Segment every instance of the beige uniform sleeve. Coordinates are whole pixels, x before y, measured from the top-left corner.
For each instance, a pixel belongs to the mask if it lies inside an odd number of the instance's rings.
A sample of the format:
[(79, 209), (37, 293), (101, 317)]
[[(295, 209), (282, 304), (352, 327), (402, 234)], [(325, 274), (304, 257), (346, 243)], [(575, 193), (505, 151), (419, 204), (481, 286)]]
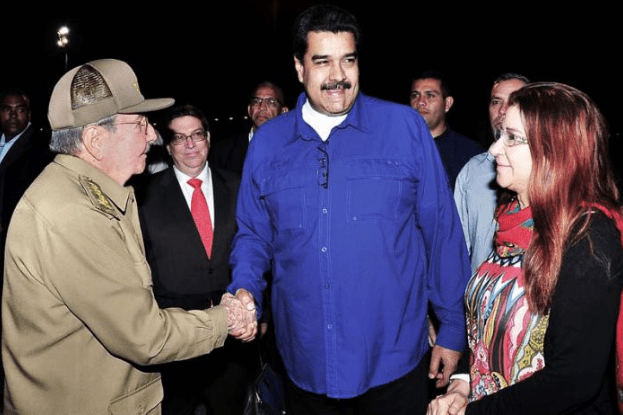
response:
[[(208, 310), (185, 311), (180, 309), (159, 309), (152, 292), (150, 270), (145, 258), (135, 207), (131, 206), (124, 216), (116, 218), (95, 209), (70, 209), (66, 212), (58, 212), (64, 219), (53, 223), (40, 216), (32, 206), (25, 206), (16, 214), (33, 216), (21, 222), (28, 224), (23, 236), (13, 235), (12, 253), (23, 273), (47, 288), (50, 297), (39, 300), (50, 302), (45, 315), (30, 317), (56, 319), (64, 322), (57, 336), (68, 336), (71, 330), (66, 321), (74, 321), (77, 327), (82, 323), (111, 354), (140, 365), (147, 365), (191, 358), (208, 353), (214, 348), (222, 346), (227, 336), (227, 315), (224, 308), (218, 306)], [(75, 319), (68, 318), (62, 313), (72, 313)], [(28, 291), (30, 285), (26, 284), (21, 288)], [(41, 297), (40, 286), (37, 296)]]

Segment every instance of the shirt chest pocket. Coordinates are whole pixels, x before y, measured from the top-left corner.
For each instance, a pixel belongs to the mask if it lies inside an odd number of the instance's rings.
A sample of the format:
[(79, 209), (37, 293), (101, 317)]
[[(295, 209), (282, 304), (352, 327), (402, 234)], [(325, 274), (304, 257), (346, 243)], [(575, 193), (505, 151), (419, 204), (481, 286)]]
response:
[(137, 233), (134, 227), (128, 222), (121, 221), (118, 230), (119, 235), (123, 241), (130, 257), (133, 261), (136, 274), (140, 277), (143, 287), (151, 289), (153, 284), (151, 274), (151, 270), (146, 260), (144, 248), (144, 243), (141, 235)]
[(307, 203), (305, 190), (309, 175), (313, 176), (314, 172), (303, 168), (298, 169), (287, 169), (273, 170), (260, 184), (260, 197), (267, 206), (271, 219), (272, 226), (278, 231), (289, 230), (304, 230), (306, 226)]
[(364, 222), (388, 220), (393, 221), (397, 220), (404, 203), (406, 175), (401, 168), (400, 163), (397, 159), (379, 158), (367, 158), (363, 159), (355, 159), (348, 162), (346, 173), (348, 222)]

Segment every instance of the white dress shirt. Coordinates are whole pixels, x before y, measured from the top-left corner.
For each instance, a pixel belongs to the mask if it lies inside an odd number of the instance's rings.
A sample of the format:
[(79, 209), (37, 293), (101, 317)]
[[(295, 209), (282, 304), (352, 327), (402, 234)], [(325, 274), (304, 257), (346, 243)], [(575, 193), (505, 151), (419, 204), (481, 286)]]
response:
[[(212, 181), (211, 172), (206, 162), (204, 169), (194, 178), (200, 179), (202, 182), (201, 189), (204, 194), (209, 210), (212, 226), (214, 230), (214, 199)], [(193, 178), (185, 174), (174, 165), (173, 167), (175, 175), (179, 183), (189, 208), (190, 209), (191, 205), (192, 195), (195, 189), (186, 182)]]

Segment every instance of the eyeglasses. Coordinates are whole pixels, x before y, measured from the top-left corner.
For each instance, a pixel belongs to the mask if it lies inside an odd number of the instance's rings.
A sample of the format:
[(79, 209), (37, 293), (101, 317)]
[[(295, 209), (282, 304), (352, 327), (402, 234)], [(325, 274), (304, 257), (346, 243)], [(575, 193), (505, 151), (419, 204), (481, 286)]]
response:
[(110, 124), (113, 125), (134, 125), (138, 127), (144, 135), (147, 135), (150, 124), (146, 116), (141, 119), (133, 122), (115, 122)]
[(501, 138), (503, 139), (503, 144), (508, 147), (511, 147), (522, 144), (527, 144), (529, 140), (525, 137), (514, 134), (507, 131), (502, 128), (499, 128), (495, 130), (494, 138), (496, 142)]
[(207, 139), (207, 135), (206, 131), (202, 130), (197, 130), (189, 135), (178, 133), (174, 134), (170, 144), (175, 145), (181, 145), (186, 143), (189, 138), (195, 143), (204, 141)]
[(277, 108), (281, 105), (279, 101), (277, 99), (273, 98), (269, 98), (253, 97), (250, 101), (250, 105), (253, 106), (261, 107), (262, 103), (266, 103), (269, 106), (273, 108)]

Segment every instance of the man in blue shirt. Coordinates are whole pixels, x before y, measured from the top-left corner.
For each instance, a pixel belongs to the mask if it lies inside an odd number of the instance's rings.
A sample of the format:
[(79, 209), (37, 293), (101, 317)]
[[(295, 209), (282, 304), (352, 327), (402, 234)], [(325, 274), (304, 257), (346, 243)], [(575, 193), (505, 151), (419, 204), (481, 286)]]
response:
[[(486, 151), (471, 158), (460, 171), (457, 177), (454, 192), (454, 196), (465, 237), (471, 262), (472, 275), (493, 250), (493, 239), (496, 227), (496, 222), (494, 217), (497, 200), (497, 192), (498, 186), (495, 180), (496, 174), (494, 157)], [(505, 73), (494, 80), (490, 95), (489, 106), (489, 120), (492, 131), (500, 126), (508, 108), (508, 101), (511, 93), (527, 85), (530, 81), (523, 75), (511, 73)]]
[[(237, 207), (238, 230), (232, 251), (233, 283), (227, 288), (246, 304), (253, 298), (261, 311), (261, 297), (267, 283), (261, 277), (267, 269), (272, 269), (273, 281), (271, 301), (279, 351), (286, 367), (290, 400), (294, 414), (352, 411), (363, 414), (426, 413), (428, 375), (437, 379), (437, 386), (446, 385), (466, 342), (463, 294), (469, 274), (469, 263), (461, 226), (438, 152), (423, 118), (407, 106), (382, 101), (360, 94), (357, 46), (359, 31), (355, 17), (333, 6), (315, 6), (302, 13), (295, 23), (294, 64), (305, 91), (298, 99), (296, 109), (266, 122), (256, 133), (247, 153)], [(429, 366), (428, 350), (427, 309), (429, 302), (441, 324)]]

